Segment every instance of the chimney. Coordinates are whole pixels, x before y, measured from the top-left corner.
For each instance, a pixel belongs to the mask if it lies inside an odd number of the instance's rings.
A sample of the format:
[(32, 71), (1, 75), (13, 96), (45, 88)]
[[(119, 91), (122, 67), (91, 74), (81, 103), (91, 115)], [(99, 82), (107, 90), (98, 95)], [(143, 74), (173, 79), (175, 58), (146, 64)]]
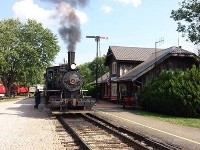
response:
[(68, 68), (71, 69), (71, 64), (75, 63), (75, 52), (73, 51), (68, 51)]

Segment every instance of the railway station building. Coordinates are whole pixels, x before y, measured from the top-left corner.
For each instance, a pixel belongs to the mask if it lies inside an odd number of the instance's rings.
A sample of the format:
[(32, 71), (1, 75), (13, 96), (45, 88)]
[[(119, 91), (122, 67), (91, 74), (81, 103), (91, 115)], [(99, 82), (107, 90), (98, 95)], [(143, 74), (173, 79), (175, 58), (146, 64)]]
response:
[(185, 70), (192, 67), (193, 65), (200, 66), (200, 58), (196, 54), (189, 51), (185, 50), (180, 47), (170, 47), (166, 49), (145, 48), (139, 47), (131, 47), (113, 46), (109, 46), (104, 64), (109, 67), (109, 71), (104, 75), (98, 79), (98, 83), (101, 89), (101, 98), (103, 99), (112, 101), (118, 103), (122, 102), (124, 96), (135, 97), (138, 91), (140, 91), (154, 76), (158, 76), (163, 70), (174, 69), (180, 69)]

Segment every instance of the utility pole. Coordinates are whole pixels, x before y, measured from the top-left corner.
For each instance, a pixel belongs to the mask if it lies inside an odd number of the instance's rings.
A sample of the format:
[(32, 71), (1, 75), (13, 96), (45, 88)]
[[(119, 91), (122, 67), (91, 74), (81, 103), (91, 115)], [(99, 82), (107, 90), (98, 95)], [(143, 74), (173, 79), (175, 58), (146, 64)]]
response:
[(96, 76), (96, 83), (95, 87), (96, 97), (96, 102), (98, 102), (98, 95), (97, 91), (98, 87), (97, 89), (98, 85), (98, 57), (99, 45), (100, 39), (108, 39), (108, 37), (96, 36), (86, 36), (86, 38), (94, 38), (96, 43), (97, 43), (97, 47), (96, 50), (97, 48), (96, 53), (96, 66), (95, 70), (96, 74), (95, 72)]

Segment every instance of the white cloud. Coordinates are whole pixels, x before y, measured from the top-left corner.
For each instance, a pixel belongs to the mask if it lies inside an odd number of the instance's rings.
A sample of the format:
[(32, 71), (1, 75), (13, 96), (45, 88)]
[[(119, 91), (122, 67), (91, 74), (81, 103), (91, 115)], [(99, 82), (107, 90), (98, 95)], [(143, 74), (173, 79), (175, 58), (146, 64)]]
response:
[(127, 5), (130, 4), (134, 6), (134, 7), (138, 7), (142, 2), (141, 0), (115, 0), (117, 1)]
[(76, 15), (77, 15), (79, 19), (81, 24), (83, 24), (87, 22), (88, 20), (87, 14), (84, 13), (84, 12), (77, 10), (76, 11)]
[(106, 5), (105, 5), (103, 6), (102, 6), (101, 10), (102, 8), (103, 12), (107, 14), (108, 13), (110, 13), (114, 10), (112, 8)]
[(46, 10), (40, 7), (36, 4), (33, 3), (33, 0), (23, 0), (16, 2), (13, 6), (14, 16), (18, 18), (22, 21), (26, 21), (28, 19), (34, 19), (41, 23), (45, 26), (50, 26), (54, 24), (55, 22), (51, 16), (55, 13), (54, 12), (53, 10)]
[[(58, 24), (58, 20), (56, 20), (53, 16), (57, 15), (56, 14), (56, 8), (54, 8), (50, 10), (45, 9), (41, 7), (37, 4), (34, 3), (33, 0), (21, 0), (17, 2), (13, 5), (14, 16), (22, 21), (26, 21), (28, 19), (34, 19), (43, 24), (44, 26), (49, 27), (53, 26)], [(87, 22), (87, 16), (85, 13), (78, 10), (75, 10), (78, 17), (79, 17), (81, 25), (82, 24), (86, 22)]]

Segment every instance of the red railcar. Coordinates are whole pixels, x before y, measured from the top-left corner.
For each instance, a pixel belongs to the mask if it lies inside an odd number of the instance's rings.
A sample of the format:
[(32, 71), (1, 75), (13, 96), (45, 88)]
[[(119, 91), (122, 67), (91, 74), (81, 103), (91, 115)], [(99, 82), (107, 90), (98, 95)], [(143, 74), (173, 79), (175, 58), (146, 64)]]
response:
[(28, 94), (28, 90), (29, 91), (27, 86), (23, 85), (19, 85), (17, 86), (13, 86), (11, 90), (13, 92), (15, 92), (15, 94), (20, 95)]
[(5, 94), (6, 92), (6, 90), (3, 84), (0, 84), (0, 94)]
[(3, 84), (0, 84), (0, 99), (1, 99), (5, 96), (6, 92), (6, 90)]
[(5, 94), (6, 92), (5, 88), (3, 84), (0, 84), (0, 94)]
[[(23, 85), (21, 85), (15, 86), (15, 85), (11, 87), (11, 92), (10, 90), (11, 93), (9, 94), (14, 95), (23, 95), (28, 94), (29, 91), (27, 86)], [(6, 93), (6, 89), (4, 85), (0, 83), (0, 96), (3, 97), (4, 97)]]

